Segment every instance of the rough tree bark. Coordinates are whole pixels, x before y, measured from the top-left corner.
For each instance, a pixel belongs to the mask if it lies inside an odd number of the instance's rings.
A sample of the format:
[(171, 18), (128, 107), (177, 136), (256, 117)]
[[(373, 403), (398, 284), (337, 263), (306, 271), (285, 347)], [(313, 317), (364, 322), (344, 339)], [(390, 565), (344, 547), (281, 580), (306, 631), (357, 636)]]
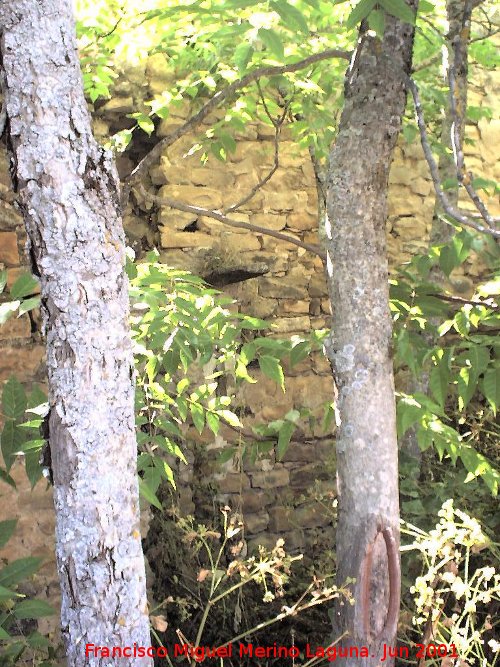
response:
[[(8, 122), (6, 129), (15, 188), (26, 225), (33, 271), (40, 277), (44, 324), (46, 332), (50, 411), (49, 426), (53, 468), (56, 521), (57, 560), (62, 592), (62, 627), (70, 667), (111, 664), (107, 659), (85, 655), (85, 645), (115, 646), (150, 645), (144, 567), (140, 537), (134, 418), (133, 363), (128, 326), (128, 286), (124, 268), (124, 238), (120, 216), (119, 185), (113, 162), (94, 141), (82, 86), (71, 5), (68, 0), (0, 0), (0, 57)], [(150, 659), (120, 659), (120, 665), (150, 665)]]
[[(346, 77), (345, 102), (337, 138), (331, 152), (327, 203), (331, 232), (327, 241), (327, 275), (333, 311), (332, 336), (325, 347), (332, 365), (338, 393), (337, 407), (340, 423), (337, 435), (337, 469), (339, 500), (339, 517), (337, 533), (337, 583), (342, 586), (348, 578), (357, 580), (352, 588), (355, 604), (336, 607), (335, 635), (348, 633), (341, 643), (342, 648), (368, 646), (369, 657), (345, 658), (344, 665), (375, 667), (395, 645), (400, 593), (398, 466), (391, 342), (391, 324), (388, 302), (388, 270), (385, 243), (389, 170), (405, 107), (407, 78), (410, 74), (414, 28), (387, 15), (384, 39), (380, 40), (362, 26), (356, 51)], [(393, 664), (394, 660), (388, 656), (383, 665)], [(416, 0), (409, 4), (415, 10)]]

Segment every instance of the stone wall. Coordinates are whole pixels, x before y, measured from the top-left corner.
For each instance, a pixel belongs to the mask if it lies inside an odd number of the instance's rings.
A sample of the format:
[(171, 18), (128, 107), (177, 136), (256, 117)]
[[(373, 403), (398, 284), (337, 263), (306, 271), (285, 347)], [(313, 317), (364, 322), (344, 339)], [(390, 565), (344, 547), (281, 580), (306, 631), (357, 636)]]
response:
[[(210, 278), (238, 301), (242, 311), (272, 320), (274, 333), (286, 335), (329, 326), (330, 308), (321, 260), (304, 249), (267, 236), (229, 228), (212, 219), (201, 218), (164, 207), (158, 210), (136, 193), (124, 218), (129, 242), (138, 250), (158, 244), (163, 261)], [(279, 534), (291, 549), (333, 541), (334, 441), (315, 430), (307, 440), (292, 442), (282, 462), (271, 456), (247, 466), (231, 461), (219, 468), (213, 464), (217, 454), (230, 438), (224, 431), (218, 438), (188, 443), (191, 466), (178, 470), (180, 510), (206, 516), (213, 501), (226, 503), (243, 512), (249, 545), (273, 542)], [(145, 187), (153, 193), (210, 208), (226, 208), (249, 192), (271, 166), (273, 157), (272, 132), (267, 126), (249, 123), (243, 136), (237, 136), (237, 149), (224, 164), (213, 159), (203, 167), (197, 155), (186, 155), (197, 137), (186, 136), (167, 150), (145, 178)], [(237, 219), (284, 232), (307, 243), (319, 243), (317, 192), (313, 169), (307, 152), (298, 150), (285, 127), (280, 149), (280, 166), (273, 178), (233, 215)], [(434, 209), (433, 187), (419, 145), (400, 142), (391, 172), (387, 242), (389, 262), (393, 267), (426, 247)], [(18, 491), (0, 483), (0, 518), (20, 517), (18, 530), (1, 556), (10, 559), (32, 553), (43, 556), (47, 563), (36, 580), (36, 588), (52, 598), (57, 592), (52, 539), (54, 522), (50, 491), (41, 482), (32, 493), (19, 464), (14, 470)], [(285, 394), (265, 377), (243, 389), (239, 398), (252, 420), (272, 420), (294, 407), (308, 407), (317, 415), (333, 393), (330, 367), (319, 354), (288, 370)], [(125, 114), (143, 106), (143, 101), (168, 85), (168, 68), (162, 55), (155, 55), (142, 67), (129, 70), (117, 83), (114, 97), (95, 112), (95, 133), (100, 139), (127, 125)], [(43, 347), (36, 313), (11, 320), (0, 329), (0, 382), (14, 374), (27, 385), (45, 382)], [(14, 205), (4, 147), (0, 149), (0, 267), (9, 270), (9, 286), (27, 265), (23, 250), (25, 238), (21, 219)], [(468, 136), (476, 142), (465, 146), (468, 167), (487, 178), (500, 178), (500, 169), (496, 157), (500, 136), (500, 120), (484, 121), (468, 125)], [(495, 107), (500, 86), (500, 76), (482, 73), (470, 90), (472, 104)], [(454, 273), (450, 279), (457, 294), (469, 295), (482, 266), (471, 260), (466, 274)], [(145, 135), (131, 146), (131, 155), (118, 160), (121, 175), (125, 175), (152, 143)], [(156, 135), (162, 137), (184, 121), (188, 111), (184, 107), (159, 124)], [(498, 201), (489, 201), (490, 211), (497, 216), (500, 212)], [(211, 481), (205, 495), (198, 490), (203, 481)], [(231, 283), (235, 275), (247, 278)], [(211, 117), (201, 131), (210, 128)]]

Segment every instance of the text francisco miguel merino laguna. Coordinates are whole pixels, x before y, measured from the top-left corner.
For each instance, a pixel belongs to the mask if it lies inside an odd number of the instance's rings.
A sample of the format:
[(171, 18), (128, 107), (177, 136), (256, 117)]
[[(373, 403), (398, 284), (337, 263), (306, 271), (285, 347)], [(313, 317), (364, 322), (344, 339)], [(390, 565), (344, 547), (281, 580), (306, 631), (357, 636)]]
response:
[[(201, 646), (191, 646), (187, 644), (174, 644), (173, 651), (163, 647), (143, 647), (134, 643), (133, 646), (99, 646), (92, 644), (85, 644), (85, 657), (118, 658), (129, 658), (154, 657), (163, 658), (173, 655), (173, 657), (184, 656), (195, 659), (199, 663), (207, 659), (240, 657), (269, 658), (325, 658), (332, 662), (339, 658), (370, 657), (369, 649), (365, 646), (356, 647), (324, 646), (311, 647), (308, 643), (302, 653), (297, 646), (286, 647), (275, 644), (268, 646), (255, 645), (250, 643), (234, 645), (230, 643), (224, 646), (215, 647)], [(396, 657), (408, 657), (408, 649), (404, 647), (390, 647), (384, 645), (384, 654), (380, 660), (384, 661), (389, 658)], [(401, 655), (404, 651), (406, 655)]]

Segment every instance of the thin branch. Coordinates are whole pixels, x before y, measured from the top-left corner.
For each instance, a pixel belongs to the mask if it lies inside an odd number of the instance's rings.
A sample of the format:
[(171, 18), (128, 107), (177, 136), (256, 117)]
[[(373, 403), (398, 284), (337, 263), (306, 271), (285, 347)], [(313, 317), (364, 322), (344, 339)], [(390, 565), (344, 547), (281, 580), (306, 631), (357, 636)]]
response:
[(492, 302), (471, 299), (467, 299), (460, 297), (452, 295), (448, 295), (437, 293), (430, 293), (429, 296), (445, 301), (452, 303), (456, 303), (461, 305), (465, 305), (480, 306), (496, 311), (500, 311), (500, 306)]
[(239, 90), (260, 78), (295, 72), (321, 61), (334, 58), (350, 59), (352, 53), (337, 49), (330, 49), (325, 51), (315, 54), (294, 63), (278, 66), (266, 66), (258, 68), (219, 91), (194, 115), (181, 126), (162, 139), (139, 163), (125, 180), (122, 195), (122, 205), (125, 206), (129, 196), (132, 183), (136, 182), (148, 168), (158, 161), (162, 152), (187, 133), (196, 129), (208, 115), (224, 101), (232, 96)]
[(274, 158), (272, 166), (264, 178), (260, 179), (252, 188), (248, 194), (235, 203), (224, 210), (225, 214), (232, 212), (240, 208), (255, 196), (258, 190), (264, 186), (272, 177), (279, 167), (279, 144), (282, 127), (290, 106), (290, 102), (287, 102), (282, 114), (278, 119), (274, 119), (270, 113), (258, 80), (257, 85), (259, 92), (266, 114), (275, 128), (274, 143)]
[(438, 52), (419, 63), (412, 69), (412, 73), (418, 72), (431, 66), (440, 61), (442, 57), (440, 50)]
[(469, 42), (469, 44), (475, 43), (481, 41), (488, 39), (500, 33), (500, 28), (495, 29), (483, 35), (481, 35), (471, 39)]
[(444, 36), (442, 32), (435, 26), (433, 22), (424, 15), (419, 15), (419, 19), (423, 22), (427, 24), (434, 33), (438, 36), (440, 40), (444, 40)]
[(318, 193), (321, 197), (324, 206), (326, 207), (327, 198), (326, 187), (326, 171), (324, 168), (322, 169), (321, 165), (316, 155), (316, 151), (314, 145), (310, 143), (309, 148), (309, 154), (313, 168)]
[(491, 228), (495, 227), (494, 221), (473, 186), (470, 174), (465, 171), (465, 162), (460, 129), (464, 119), (460, 117), (457, 105), (457, 94), (455, 82), (455, 76), (454, 65), (450, 65), (449, 72), (450, 109), (453, 121), (452, 126), (452, 144), (457, 172), (457, 177), (459, 182), (465, 189), (485, 223)]
[(161, 198), (146, 191), (143, 185), (139, 183), (138, 192), (153, 203), (160, 206), (167, 206), (174, 209), (195, 214), (201, 217), (210, 217), (231, 227), (245, 229), (252, 232), (269, 236), (289, 243), (297, 246), (317, 255), (324, 261), (326, 261), (326, 255), (318, 246), (306, 243), (292, 237), (286, 234), (263, 227), (230, 218), (220, 211), (213, 210), (191, 205), (185, 203), (171, 198)]
[[(114, 25), (108, 32), (99, 34), (96, 35), (96, 42), (100, 40), (104, 39), (110, 36), (116, 31), (120, 24), (124, 19), (125, 18), (122, 14), (118, 19)], [(123, 12), (123, 7), (122, 10)]]
[(412, 79), (408, 79), (408, 86), (413, 97), (415, 109), (416, 118), (420, 134), (421, 142), (425, 158), (428, 164), (435, 191), (442, 208), (446, 214), (460, 224), (474, 229), (479, 232), (489, 234), (496, 238), (500, 238), (500, 232), (495, 228), (489, 228), (475, 222), (467, 215), (453, 206), (444, 192), (441, 186), (438, 167), (431, 150), (427, 134), (422, 107), (417, 86)]

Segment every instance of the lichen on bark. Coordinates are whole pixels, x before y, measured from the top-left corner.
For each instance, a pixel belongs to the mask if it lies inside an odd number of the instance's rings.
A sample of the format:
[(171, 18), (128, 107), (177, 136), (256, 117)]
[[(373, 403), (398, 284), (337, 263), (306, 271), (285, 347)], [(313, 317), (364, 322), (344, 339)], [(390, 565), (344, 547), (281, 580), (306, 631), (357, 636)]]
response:
[[(95, 654), (85, 658), (85, 643), (104, 646), (150, 645), (144, 567), (140, 537), (134, 413), (133, 365), (128, 322), (128, 284), (124, 268), (124, 238), (120, 215), (119, 184), (113, 161), (94, 141), (82, 85), (71, 5), (63, 0), (1, 0), (0, 5), (0, 57), (4, 75), (8, 141), (18, 202), (24, 217), (33, 269), (40, 277), (42, 309), (47, 342), (47, 362), (50, 407), (49, 436), (52, 455), (56, 517), (56, 553), (62, 593), (62, 626), (69, 666), (109, 664), (109, 660)], [(125, 665), (149, 665), (150, 658), (120, 661)]]
[(338, 391), (337, 407), (340, 423), (337, 439), (337, 470), (339, 497), (339, 519), (337, 531), (337, 582), (341, 586), (350, 578), (355, 604), (336, 606), (335, 636), (345, 633), (344, 646), (370, 646), (370, 658), (347, 659), (348, 667), (374, 665), (373, 656), (383, 659), (384, 646), (394, 646), (400, 595), (398, 465), (388, 286), (388, 271), (385, 238), (389, 170), (405, 107), (407, 78), (410, 72), (413, 42), (413, 27), (388, 16), (384, 36), (381, 40), (362, 24), (357, 48), (345, 81), (345, 103), (336, 140), (331, 152), (328, 179), (328, 219), (331, 227), (326, 244), (328, 281), (333, 314), (331, 339), (326, 346)]

